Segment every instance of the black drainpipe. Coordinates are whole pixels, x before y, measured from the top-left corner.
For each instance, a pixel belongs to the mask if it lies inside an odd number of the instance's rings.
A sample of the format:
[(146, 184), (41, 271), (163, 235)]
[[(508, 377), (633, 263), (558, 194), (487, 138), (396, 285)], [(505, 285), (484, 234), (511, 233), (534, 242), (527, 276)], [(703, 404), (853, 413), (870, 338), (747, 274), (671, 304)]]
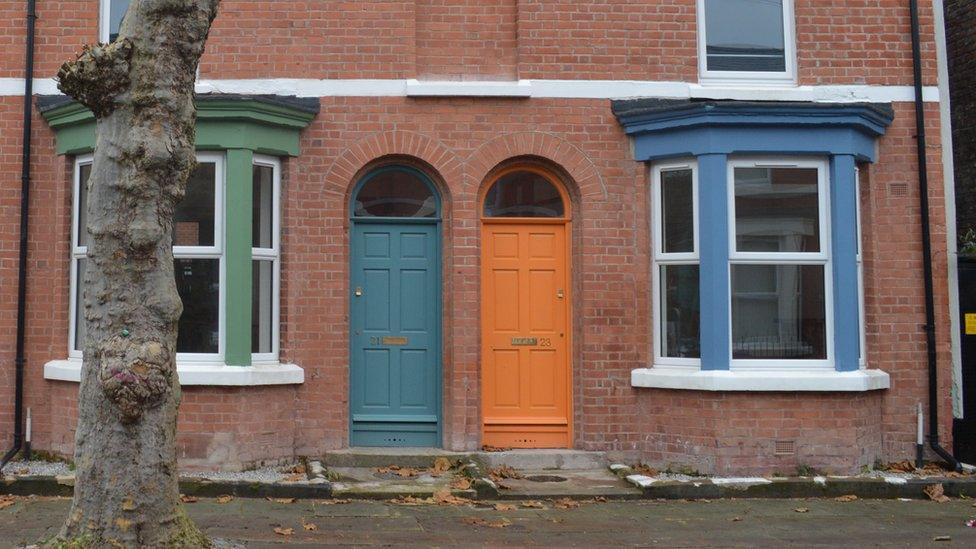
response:
[(0, 476), (3, 467), (20, 451), (24, 443), (23, 404), (25, 353), (27, 263), (28, 245), (28, 226), (30, 179), (32, 112), (34, 64), (34, 51), (36, 12), (35, 0), (27, 0), (27, 24), (23, 128), (20, 223), (17, 324), (16, 340), (15, 378), (15, 420), (13, 440), (13, 447), (5, 454), (0, 462)]
[(948, 451), (940, 445), (938, 411), (939, 394), (936, 344), (932, 257), (929, 212), (925, 125), (924, 114), (923, 89), (920, 43), (919, 17), (917, 0), (910, 0), (912, 45), (914, 76), (917, 155), (920, 198), (920, 214), (923, 260), (926, 323), (924, 327), (926, 337), (928, 365), (929, 413), (929, 445), (935, 453), (957, 471), (963, 471), (960, 462)]

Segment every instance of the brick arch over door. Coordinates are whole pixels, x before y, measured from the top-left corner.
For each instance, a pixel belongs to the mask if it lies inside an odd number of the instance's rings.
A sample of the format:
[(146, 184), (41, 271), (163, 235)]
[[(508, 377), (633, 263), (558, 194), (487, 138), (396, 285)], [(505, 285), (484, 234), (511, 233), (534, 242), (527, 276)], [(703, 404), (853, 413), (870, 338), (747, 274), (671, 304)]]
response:
[(579, 190), (581, 200), (603, 201), (607, 199), (607, 190), (599, 171), (586, 154), (576, 146), (564, 139), (548, 133), (538, 132), (523, 132), (503, 135), (495, 138), (483, 144), (470, 155), (467, 161), (469, 179), (465, 181), (465, 194), (476, 194), (479, 186), (485, 181), (491, 171), (503, 162), (512, 158), (529, 156), (540, 157), (556, 164), (568, 173)]
[(373, 134), (345, 150), (332, 164), (324, 178), (324, 192), (345, 196), (356, 178), (364, 167), (383, 157), (396, 155), (416, 158), (430, 165), (437, 173), (451, 194), (455, 194), (450, 187), (458, 184), (463, 178), (463, 165), (454, 153), (440, 142), (425, 135), (407, 131), (392, 130)]

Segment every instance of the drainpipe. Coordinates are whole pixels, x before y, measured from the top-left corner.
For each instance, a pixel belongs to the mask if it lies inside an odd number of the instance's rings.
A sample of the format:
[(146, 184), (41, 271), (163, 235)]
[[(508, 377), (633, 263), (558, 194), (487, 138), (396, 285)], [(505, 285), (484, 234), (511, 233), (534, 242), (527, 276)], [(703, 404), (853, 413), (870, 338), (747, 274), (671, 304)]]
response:
[(27, 0), (25, 80), (23, 115), (23, 129), (21, 191), (17, 319), (15, 371), (15, 419), (13, 441), (13, 446), (0, 461), (0, 476), (2, 469), (22, 448), (24, 441), (23, 401), (25, 354), (27, 263), (28, 245), (28, 226), (30, 179), (31, 141), (35, 28), (37, 19), (35, 0)]
[(922, 242), (926, 323), (924, 327), (926, 338), (928, 366), (929, 412), (929, 445), (935, 453), (957, 471), (963, 471), (960, 462), (948, 451), (941, 446), (939, 440), (938, 407), (939, 395), (935, 330), (935, 316), (928, 188), (923, 89), (918, 4), (917, 0), (910, 0), (912, 49), (914, 78), (917, 157), (920, 198), (920, 218)]

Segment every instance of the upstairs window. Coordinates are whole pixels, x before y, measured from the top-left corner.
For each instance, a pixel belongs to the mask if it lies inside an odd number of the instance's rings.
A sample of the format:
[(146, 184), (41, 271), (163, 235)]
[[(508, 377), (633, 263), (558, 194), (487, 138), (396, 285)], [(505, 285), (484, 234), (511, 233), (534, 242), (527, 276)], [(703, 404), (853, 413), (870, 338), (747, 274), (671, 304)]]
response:
[(101, 0), (100, 27), (100, 41), (106, 43), (114, 41), (117, 38), (122, 20), (132, 0)]
[(793, 23), (793, 0), (698, 0), (699, 18), (699, 64), (701, 81), (706, 82), (710, 80), (723, 82), (738, 81), (745, 83), (787, 83), (795, 80), (795, 53)]

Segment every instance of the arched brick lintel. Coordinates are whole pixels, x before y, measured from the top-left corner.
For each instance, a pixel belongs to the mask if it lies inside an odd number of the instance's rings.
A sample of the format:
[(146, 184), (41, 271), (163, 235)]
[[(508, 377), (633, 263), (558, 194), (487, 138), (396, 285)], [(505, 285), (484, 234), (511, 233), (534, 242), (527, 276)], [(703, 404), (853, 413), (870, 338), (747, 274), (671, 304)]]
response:
[(324, 178), (324, 192), (345, 195), (364, 166), (381, 158), (393, 155), (412, 157), (430, 165), (447, 185), (452, 193), (457, 192), (450, 188), (463, 180), (463, 165), (448, 148), (438, 141), (427, 136), (413, 132), (396, 130), (373, 134), (351, 146), (336, 158)]
[(487, 142), (474, 151), (467, 160), (468, 172), (472, 179), (469, 183), (475, 186), (469, 192), (476, 192), (477, 188), (494, 168), (506, 160), (522, 156), (535, 156), (554, 162), (565, 170), (572, 178), (579, 190), (582, 200), (606, 200), (607, 194), (606, 187), (598, 169), (585, 153), (576, 146), (566, 140), (551, 134), (542, 132), (522, 132), (502, 135)]

